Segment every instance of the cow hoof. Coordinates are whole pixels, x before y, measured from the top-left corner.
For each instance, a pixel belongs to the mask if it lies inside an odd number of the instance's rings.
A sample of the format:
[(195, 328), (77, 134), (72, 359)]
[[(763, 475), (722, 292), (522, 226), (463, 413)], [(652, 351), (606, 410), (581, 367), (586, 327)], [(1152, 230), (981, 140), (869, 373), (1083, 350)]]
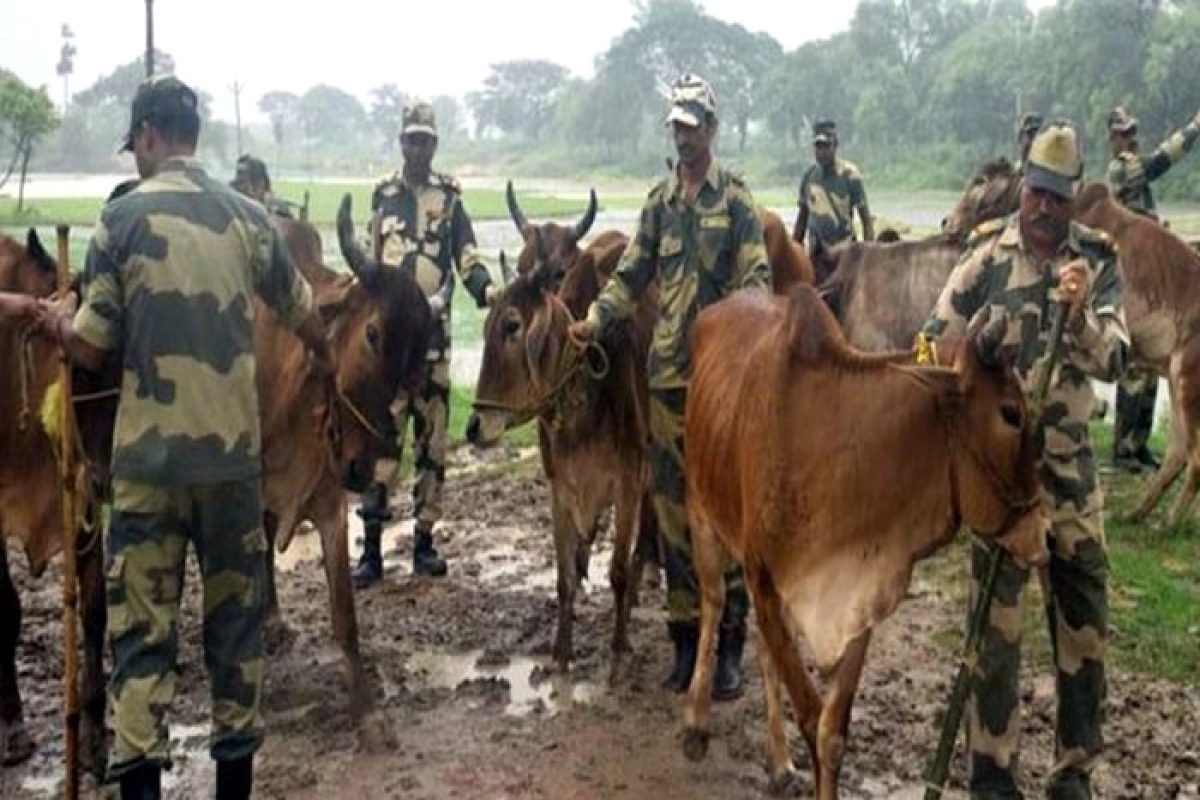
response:
[(790, 769), (772, 777), (769, 781), (767, 789), (770, 796), (775, 797), (800, 797), (802, 787), (798, 770)]
[(711, 736), (710, 732), (694, 727), (686, 727), (683, 733), (683, 749), (686, 759), (695, 762), (701, 761), (706, 757)]
[(35, 751), (35, 744), (22, 724), (18, 724), (9, 728), (6, 742), (2, 752), (3, 760), (0, 764), (7, 768), (22, 763), (30, 758)]

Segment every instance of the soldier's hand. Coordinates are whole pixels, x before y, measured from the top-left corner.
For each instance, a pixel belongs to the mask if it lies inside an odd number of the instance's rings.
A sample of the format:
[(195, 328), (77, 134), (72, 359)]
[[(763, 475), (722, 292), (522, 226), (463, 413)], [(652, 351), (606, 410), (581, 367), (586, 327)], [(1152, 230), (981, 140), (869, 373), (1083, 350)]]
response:
[(585, 346), (596, 339), (598, 334), (598, 325), (592, 320), (584, 318), (571, 324), (568, 329), (568, 337), (576, 346), (581, 348)]
[(1087, 263), (1082, 260), (1075, 260), (1063, 266), (1059, 275), (1058, 302), (1071, 307), (1072, 314), (1082, 309), (1088, 298), (1091, 286), (1091, 275)]
[(496, 287), (489, 284), (489, 285), (485, 287), (483, 295), (483, 305), (486, 307), (490, 307), (494, 305), (500, 294), (500, 292)]

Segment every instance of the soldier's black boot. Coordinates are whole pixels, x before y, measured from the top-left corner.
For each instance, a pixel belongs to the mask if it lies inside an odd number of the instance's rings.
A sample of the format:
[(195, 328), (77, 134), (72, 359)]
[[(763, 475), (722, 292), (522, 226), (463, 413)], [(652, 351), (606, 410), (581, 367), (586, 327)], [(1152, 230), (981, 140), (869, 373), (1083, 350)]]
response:
[(662, 685), (675, 693), (682, 693), (687, 691), (691, 681), (696, 662), (699, 635), (698, 622), (668, 622), (668, 630), (674, 646), (675, 661), (672, 669)]
[(720, 628), (717, 649), (717, 660), (713, 679), (712, 696), (715, 701), (729, 701), (740, 697), (744, 692), (741, 663), (744, 647), (746, 630), (744, 621), (728, 625), (723, 624)]
[(253, 756), (247, 756), (240, 759), (217, 762), (216, 777), (216, 800), (250, 800), (252, 792), (253, 774)]
[(413, 573), (417, 575), (435, 577), (441, 577), (447, 575), (447, 564), (439, 555), (433, 544), (432, 526), (418, 522), (414, 530), (413, 569)]
[(389, 521), (392, 517), (387, 501), (387, 489), (386, 484), (375, 482), (362, 494), (362, 503), (356, 512), (364, 522), (364, 535), (363, 550), (359, 561), (351, 575), (356, 589), (368, 588), (381, 580), (383, 571), (381, 545), (383, 523)]
[(119, 779), (121, 800), (161, 800), (161, 767), (156, 764), (144, 764), (124, 774)]

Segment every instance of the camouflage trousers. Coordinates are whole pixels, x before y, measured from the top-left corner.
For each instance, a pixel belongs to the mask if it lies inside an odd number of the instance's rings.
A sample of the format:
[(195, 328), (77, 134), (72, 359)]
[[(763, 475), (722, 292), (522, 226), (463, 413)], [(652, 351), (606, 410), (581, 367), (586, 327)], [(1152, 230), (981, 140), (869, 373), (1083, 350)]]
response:
[[(425, 380), (419, 393), (396, 404), (393, 413), (398, 440), (398, 452), (402, 454), (410, 417), (413, 426), (415, 480), (412, 492), (415, 519), (418, 525), (428, 529), (442, 519), (442, 495), (445, 477), (450, 396), (450, 375), (449, 348), (436, 350), (436, 357), (427, 361)], [(375, 478), (394, 491), (400, 480), (399, 462), (389, 460), (379, 462)]]
[[(667, 608), (669, 621), (675, 623), (696, 623), (699, 617), (699, 599), (698, 584), (693, 564), (690, 531), (686, 516), (685, 492), (683, 424), (687, 389), (665, 389), (651, 391), (650, 406), (652, 492), (654, 508), (662, 541), (667, 588)], [(749, 600), (741, 567), (730, 558), (725, 568), (726, 598), (722, 625), (743, 624), (749, 608)]]
[(262, 743), (263, 731), (260, 704), (264, 668), (262, 630), (264, 616), (266, 539), (262, 524), (261, 481), (257, 478), (188, 487), (154, 486), (113, 480), (113, 507), (106, 554), (107, 632), (114, 662), (109, 687), (115, 735), (108, 771), (112, 780), (144, 763), (170, 764), (166, 716), (175, 693), (180, 611), (188, 543), (194, 548), (203, 583), (203, 647), (212, 700), (210, 754), (216, 760), (234, 760), (254, 753)]
[(1135, 456), (1145, 449), (1152, 433), (1159, 378), (1156, 372), (1130, 367), (1117, 383), (1117, 396), (1114, 435), (1114, 457), (1125, 456)]
[[(1066, 503), (1053, 508), (1049, 565), (1040, 572), (1056, 674), (1057, 701), (1055, 762), (1048, 778), (1047, 796), (1056, 800), (1086, 800), (1091, 797), (1090, 771), (1102, 748), (1103, 707), (1106, 694), (1105, 661), (1108, 626), (1107, 587), (1108, 566), (1101, 517), (1099, 511), (1079, 512)], [(1019, 736), (1019, 675), (1023, 592), (1030, 572), (1021, 569), (1006, 555), (1003, 560), (991, 605), (978, 665), (973, 676), (968, 714), (968, 744), (970, 752), (970, 789), (972, 798), (994, 800), (1022, 797), (1016, 782)], [(972, 549), (973, 603), (989, 561), (990, 547), (976, 540)]]

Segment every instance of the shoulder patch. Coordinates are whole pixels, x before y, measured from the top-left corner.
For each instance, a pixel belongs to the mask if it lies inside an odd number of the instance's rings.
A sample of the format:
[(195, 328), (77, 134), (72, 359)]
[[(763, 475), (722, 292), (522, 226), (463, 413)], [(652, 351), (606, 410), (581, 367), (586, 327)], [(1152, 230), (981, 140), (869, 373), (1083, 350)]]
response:
[(390, 183), (398, 182), (400, 178), (400, 174), (398, 170), (393, 172), (384, 174), (377, 178), (374, 185), (376, 192)]
[(997, 217), (983, 222), (974, 227), (967, 238), (966, 247), (972, 247), (987, 239), (993, 237), (1005, 229), (1007, 220), (1003, 217)]
[(662, 198), (671, 178), (664, 177), (657, 182), (648, 190), (646, 198), (647, 202), (656, 201)]
[(861, 178), (861, 174), (857, 166), (853, 162), (843, 160), (841, 163), (841, 171), (844, 176), (850, 178)]

